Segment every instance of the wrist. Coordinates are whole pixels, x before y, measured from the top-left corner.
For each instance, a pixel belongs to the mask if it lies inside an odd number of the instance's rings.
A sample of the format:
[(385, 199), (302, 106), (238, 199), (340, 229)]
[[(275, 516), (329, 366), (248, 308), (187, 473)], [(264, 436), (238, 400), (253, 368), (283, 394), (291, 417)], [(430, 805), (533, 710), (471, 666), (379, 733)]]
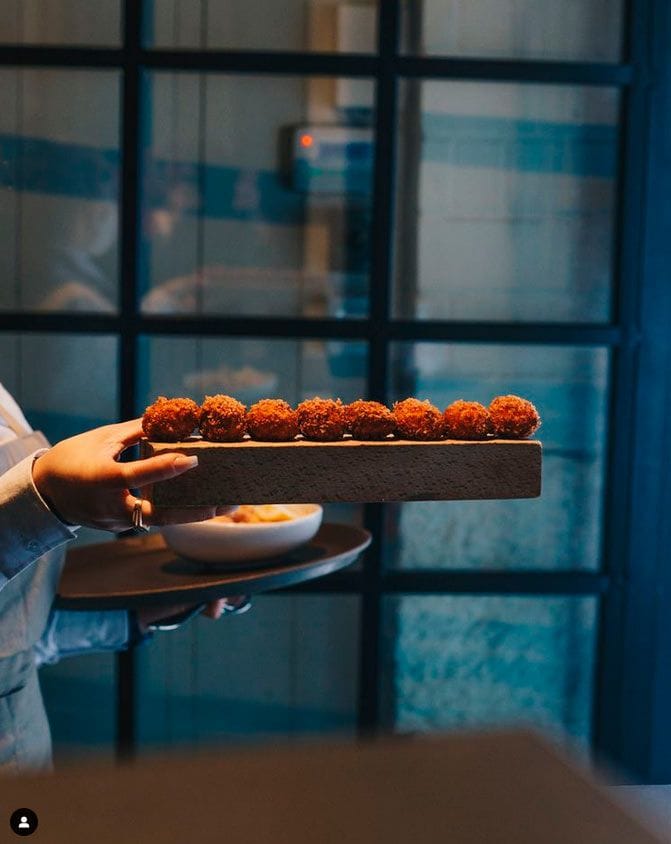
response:
[(67, 526), (71, 527), (75, 526), (75, 522), (68, 520), (62, 513), (60, 507), (55, 504), (53, 495), (49, 488), (48, 478), (47, 465), (43, 460), (44, 455), (49, 452), (43, 452), (36, 455), (32, 465), (32, 479), (34, 487), (46, 506), (57, 519)]

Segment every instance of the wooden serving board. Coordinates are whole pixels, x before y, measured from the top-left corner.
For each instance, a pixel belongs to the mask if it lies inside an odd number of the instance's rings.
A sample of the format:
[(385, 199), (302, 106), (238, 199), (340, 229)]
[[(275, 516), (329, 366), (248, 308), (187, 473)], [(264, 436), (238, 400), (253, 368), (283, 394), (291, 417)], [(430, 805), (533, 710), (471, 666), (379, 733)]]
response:
[(157, 506), (197, 506), (236, 503), (370, 502), (528, 498), (539, 497), (541, 489), (541, 443), (536, 440), (441, 441), (428, 443), (403, 440), (365, 442), (348, 439), (327, 444), (301, 440), (285, 443), (270, 443), (247, 440), (237, 443), (214, 443), (195, 439), (178, 443), (142, 442), (142, 456), (173, 452), (199, 456), (199, 466), (178, 477), (144, 490), (143, 494)]

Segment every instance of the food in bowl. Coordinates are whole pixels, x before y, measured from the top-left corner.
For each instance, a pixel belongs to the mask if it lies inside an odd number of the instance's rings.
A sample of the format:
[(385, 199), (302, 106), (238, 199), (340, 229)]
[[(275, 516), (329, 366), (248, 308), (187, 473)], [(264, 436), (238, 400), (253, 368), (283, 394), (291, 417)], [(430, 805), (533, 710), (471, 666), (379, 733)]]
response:
[(295, 512), (291, 510), (291, 505), (287, 505), (266, 504), (264, 505), (239, 505), (232, 513), (214, 517), (214, 520), (223, 521), (233, 523), (264, 523), (288, 521), (296, 518)]
[(179, 555), (207, 563), (233, 563), (274, 558), (293, 550), (311, 539), (317, 533), (323, 517), (323, 508), (317, 504), (282, 504), (278, 505), (242, 505), (233, 513), (199, 522), (164, 526), (161, 531), (167, 545)]

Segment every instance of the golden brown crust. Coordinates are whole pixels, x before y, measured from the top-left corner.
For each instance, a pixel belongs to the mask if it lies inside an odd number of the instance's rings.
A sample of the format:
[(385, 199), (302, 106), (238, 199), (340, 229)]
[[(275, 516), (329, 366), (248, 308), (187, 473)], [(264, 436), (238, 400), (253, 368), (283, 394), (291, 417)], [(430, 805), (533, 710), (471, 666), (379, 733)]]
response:
[(516, 395), (502, 395), (494, 398), (488, 407), (494, 433), (497, 437), (518, 439), (530, 437), (539, 427), (541, 423), (540, 417), (535, 407), (531, 402)]
[(196, 402), (188, 398), (173, 398), (169, 399), (163, 396), (159, 396), (156, 401), (147, 407), (143, 416), (142, 423), (143, 432), (149, 440), (160, 442), (172, 442), (186, 439), (193, 433), (198, 424), (200, 415), (200, 408)]
[(378, 402), (372, 401), (358, 400), (344, 407), (346, 423), (346, 429), (355, 439), (364, 440), (382, 440), (394, 433), (396, 426), (393, 414), (386, 406)]
[(485, 406), (478, 402), (471, 401), (457, 400), (446, 408), (443, 415), (446, 436), (454, 439), (471, 440), (478, 440), (485, 439), (491, 431), (491, 423), (489, 411)]
[(400, 437), (408, 439), (429, 441), (442, 439), (444, 435), (443, 414), (427, 400), (421, 401), (415, 398), (408, 398), (394, 404), (393, 411), (397, 432)]
[(251, 437), (263, 441), (291, 441), (298, 435), (299, 431), (297, 414), (286, 401), (279, 399), (264, 399), (251, 406), (247, 413), (247, 430)]
[(242, 440), (246, 431), (246, 406), (232, 397), (220, 394), (206, 397), (200, 408), (200, 428), (202, 436), (206, 440), (217, 442), (232, 442)]
[(340, 400), (324, 399), (317, 397), (300, 403), (296, 409), (300, 433), (307, 439), (321, 441), (332, 441), (341, 439), (345, 432), (345, 415), (343, 406)]

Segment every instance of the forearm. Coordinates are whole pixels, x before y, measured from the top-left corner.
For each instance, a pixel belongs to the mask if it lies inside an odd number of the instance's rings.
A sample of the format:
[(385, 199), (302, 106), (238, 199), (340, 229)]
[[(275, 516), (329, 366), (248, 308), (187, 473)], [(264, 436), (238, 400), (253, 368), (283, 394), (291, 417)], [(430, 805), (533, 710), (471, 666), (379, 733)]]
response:
[(74, 611), (52, 610), (45, 631), (34, 647), (35, 658), (38, 666), (57, 662), (63, 658), (87, 653), (125, 650), (131, 643), (132, 631), (129, 614), (126, 610), (106, 611)]

